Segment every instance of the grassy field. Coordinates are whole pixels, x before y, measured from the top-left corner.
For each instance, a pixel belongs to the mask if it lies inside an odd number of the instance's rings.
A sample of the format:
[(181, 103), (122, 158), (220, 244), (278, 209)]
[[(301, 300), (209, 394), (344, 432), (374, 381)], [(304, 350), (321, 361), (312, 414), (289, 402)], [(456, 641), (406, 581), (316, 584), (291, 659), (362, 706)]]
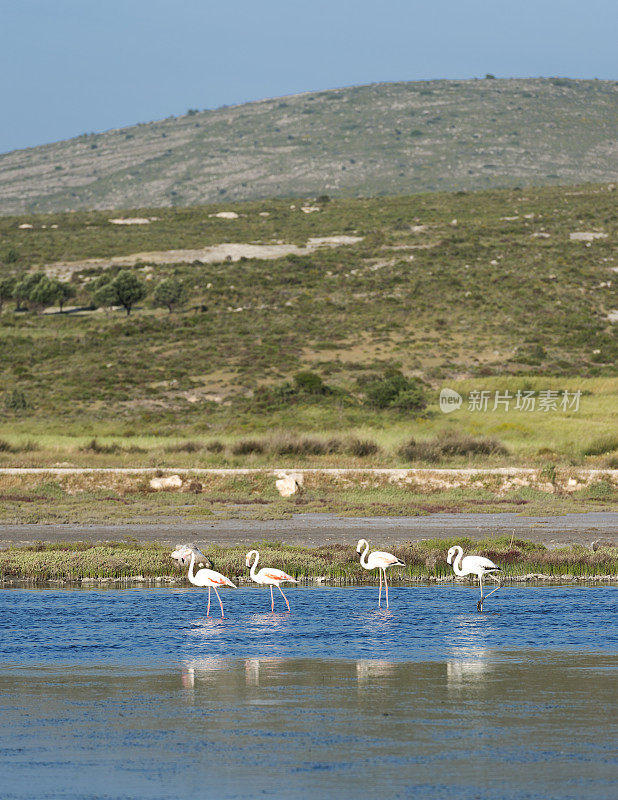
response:
[[(503, 568), (505, 581), (544, 576), (548, 579), (568, 578), (618, 577), (618, 547), (602, 548), (593, 553), (582, 547), (574, 546), (551, 551), (541, 545), (517, 539), (501, 538), (480, 543), (465, 539), (441, 541), (429, 540), (393, 548), (394, 554), (406, 563), (406, 567), (390, 570), (389, 579), (394, 582), (410, 580), (445, 580), (453, 578), (452, 568), (446, 563), (447, 549), (454, 544), (460, 544), (468, 554), (477, 553), (491, 558)], [(169, 557), (169, 550), (156, 544), (146, 546), (127, 543), (109, 543), (95, 546), (86, 542), (49, 545), (40, 544), (25, 548), (12, 548), (0, 551), (0, 580), (73, 581), (88, 579), (169, 578), (182, 581), (182, 572)], [(321, 579), (332, 583), (354, 583), (375, 582), (376, 576), (368, 573), (360, 567), (354, 546), (332, 545), (311, 549), (265, 542), (256, 543), (264, 563), (278, 566), (299, 580)], [(211, 547), (207, 554), (212, 567), (236, 581), (249, 578), (244, 556), (254, 545), (239, 547)]]
[(615, 179), (618, 169), (614, 144), (618, 118), (618, 87), (615, 81), (536, 79), (401, 82), (342, 88), (203, 111), (191, 110), (188, 114), (0, 155), (0, 213), (29, 213), (71, 209), (184, 206), (207, 202), (308, 195), (363, 196), (406, 194), (422, 191), (481, 189), (500, 186), (568, 184)]
[[(133, 211), (134, 216), (158, 216), (149, 226), (110, 225), (107, 212), (85, 212), (28, 217), (31, 228), (19, 228), (25, 218), (0, 218), (0, 277), (43, 268), (54, 274), (71, 274), (79, 306), (88, 308), (88, 281), (110, 269), (111, 257), (156, 250), (163, 254), (154, 264), (139, 260), (131, 268), (150, 287), (172, 275), (185, 283), (189, 298), (183, 310), (172, 313), (152, 307), (152, 294), (129, 316), (119, 311), (40, 314), (14, 311), (14, 303), (6, 303), (0, 317), (0, 465), (290, 466), (539, 465), (618, 466), (618, 341), (610, 313), (618, 307), (616, 292), (616, 196), (609, 186), (593, 186), (421, 195), (411, 197), (321, 201), (310, 215), (288, 200), (236, 204), (237, 220), (212, 217), (225, 206)], [(312, 236), (358, 235), (360, 242), (269, 260), (166, 263), (166, 251), (232, 242), (305, 242)], [(366, 388), (391, 370), (422, 381), (428, 406), (420, 411), (370, 405)], [(492, 409), (496, 392), (536, 391), (536, 410)], [(539, 410), (540, 392), (582, 392), (579, 408)], [(438, 393), (446, 386), (464, 394), (463, 407), (447, 416), (438, 409)], [(485, 389), (491, 395), (487, 411), (469, 411), (467, 394)], [(301, 371), (311, 371), (323, 381), (318, 392), (306, 391), (294, 381)], [(591, 242), (570, 240), (571, 232), (606, 233)], [(457, 439), (456, 446), (445, 446), (444, 437)]]

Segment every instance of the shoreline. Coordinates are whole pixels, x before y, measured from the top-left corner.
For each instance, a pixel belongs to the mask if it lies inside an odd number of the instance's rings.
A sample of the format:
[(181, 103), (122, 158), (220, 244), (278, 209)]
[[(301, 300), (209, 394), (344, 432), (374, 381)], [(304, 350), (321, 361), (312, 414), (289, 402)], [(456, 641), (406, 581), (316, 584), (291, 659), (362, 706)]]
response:
[[(123, 578), (85, 578), (78, 580), (66, 580), (52, 579), (40, 581), (25, 578), (13, 579), (0, 579), (0, 589), (51, 589), (55, 588), (70, 589), (95, 589), (99, 588), (120, 589), (184, 588), (194, 590), (192, 586), (185, 577), (167, 576), (156, 578), (144, 578), (140, 576)], [(584, 578), (568, 574), (558, 575), (547, 575), (532, 573), (528, 575), (517, 575), (503, 576), (501, 583), (502, 587), (516, 585), (532, 588), (554, 585), (597, 585), (618, 584), (618, 574), (592, 576)], [(433, 586), (465, 586), (478, 587), (478, 581), (455, 577), (407, 577), (399, 579), (390, 574), (388, 587)], [(298, 588), (344, 588), (362, 586), (372, 587), (378, 584), (371, 580), (347, 580), (326, 577), (298, 578), (298, 586), (288, 585), (287, 590)], [(249, 578), (234, 576), (239, 588), (261, 589)]]
[(197, 522), (174, 518), (160, 519), (151, 523), (84, 524), (72, 523), (45, 523), (0, 524), (0, 552), (8, 546), (29, 546), (39, 542), (84, 542), (130, 541), (142, 544), (155, 543), (172, 547), (184, 540), (195, 540), (219, 546), (248, 545), (260, 540), (280, 542), (285, 545), (300, 545), (312, 548), (328, 545), (343, 544), (355, 545), (359, 538), (366, 538), (380, 546), (401, 545), (409, 541), (421, 542), (425, 539), (444, 539), (459, 536), (482, 540), (490, 537), (511, 535), (553, 548), (576, 544), (589, 547), (593, 540), (608, 539), (618, 544), (618, 511), (590, 511), (564, 514), (560, 516), (526, 516), (512, 512), (437, 513), (420, 516), (366, 516), (344, 517), (329, 513), (294, 513), (287, 519), (207, 519)]

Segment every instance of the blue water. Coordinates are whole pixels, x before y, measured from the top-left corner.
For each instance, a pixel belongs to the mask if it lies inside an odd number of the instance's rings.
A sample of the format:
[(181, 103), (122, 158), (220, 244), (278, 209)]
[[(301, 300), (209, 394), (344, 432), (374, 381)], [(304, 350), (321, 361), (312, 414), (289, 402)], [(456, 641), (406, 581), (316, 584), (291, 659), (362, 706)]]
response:
[(618, 586), (504, 587), (487, 601), (482, 615), (475, 610), (479, 591), (468, 587), (418, 587), (392, 588), (389, 611), (377, 608), (377, 590), (369, 587), (287, 590), (292, 612), (282, 611), (283, 599), (276, 596), (275, 614), (271, 614), (269, 589), (244, 589), (221, 592), (226, 618), (222, 620), (214, 593), (210, 617), (206, 617), (206, 592), (193, 589), (61, 590), (0, 590), (0, 664), (64, 662), (68, 663), (161, 664), (207, 655), (219, 658), (278, 656), (290, 658), (375, 658), (397, 660), (442, 659), (458, 648), (522, 649), (527, 648), (618, 652), (618, 631), (615, 622), (618, 605)]
[(269, 590), (245, 588), (222, 593), (227, 619), (221, 620), (216, 598), (207, 619), (205, 592), (193, 589), (61, 590), (0, 589), (0, 799), (5, 800), (60, 799), (187, 800), (191, 798), (259, 798), (282, 794), (289, 798), (420, 798), (424, 800), (522, 800), (607, 800), (617, 795), (618, 590), (615, 586), (504, 587), (477, 613), (478, 590), (467, 587), (398, 587), (391, 590), (391, 611), (377, 609), (377, 588), (290, 589), (287, 593), (293, 611), (271, 614)]

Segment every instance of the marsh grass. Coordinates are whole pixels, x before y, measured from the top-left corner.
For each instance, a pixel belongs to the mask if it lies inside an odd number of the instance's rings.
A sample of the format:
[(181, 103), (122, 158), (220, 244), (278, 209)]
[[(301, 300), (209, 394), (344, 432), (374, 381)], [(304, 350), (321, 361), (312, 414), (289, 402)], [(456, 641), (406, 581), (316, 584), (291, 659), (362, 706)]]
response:
[[(585, 578), (608, 576), (618, 577), (618, 547), (603, 547), (593, 553), (578, 545), (550, 550), (539, 544), (524, 540), (500, 537), (476, 542), (467, 538), (454, 538), (446, 540), (426, 540), (388, 548), (405, 563), (407, 567), (390, 570), (388, 578), (393, 582), (452, 579), (452, 569), (446, 562), (446, 553), (452, 544), (461, 544), (466, 554), (486, 555), (502, 567), (505, 580), (539, 576)], [(130, 542), (109, 542), (94, 544), (87, 542), (45, 544), (40, 542), (28, 547), (12, 547), (0, 552), (0, 576), (3, 580), (58, 581), (77, 581), (87, 579), (172, 578), (181, 580), (183, 573), (170, 557), (170, 549), (157, 544), (144, 545)], [(326, 545), (313, 549), (265, 541), (249, 545), (226, 547), (201, 547), (212, 563), (213, 568), (236, 580), (249, 578), (244, 556), (252, 548), (258, 549), (263, 562), (283, 569), (299, 580), (320, 580), (337, 583), (361, 583), (374, 582), (377, 576), (362, 569), (354, 546), (338, 544)]]

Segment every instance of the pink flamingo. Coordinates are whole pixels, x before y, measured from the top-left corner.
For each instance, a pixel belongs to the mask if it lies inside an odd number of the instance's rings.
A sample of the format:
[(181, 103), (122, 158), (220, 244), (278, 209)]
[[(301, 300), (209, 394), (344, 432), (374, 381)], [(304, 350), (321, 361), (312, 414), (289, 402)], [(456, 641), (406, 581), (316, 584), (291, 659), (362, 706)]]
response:
[[(250, 574), (253, 581), (259, 584), (270, 586), (271, 600), (271, 611), (274, 611), (274, 605), (273, 586), (277, 586), (285, 601), (289, 612), (291, 610), (287, 599), (281, 589), (280, 584), (286, 582), (298, 583), (299, 582), (283, 571), (275, 568), (262, 568), (256, 574), (256, 569), (259, 559), (259, 552), (256, 550), (251, 550), (246, 555), (246, 566), (251, 567)], [(251, 566), (251, 559), (253, 556), (255, 557)]]
[(381, 607), (382, 578), (383, 576), (386, 592), (386, 608), (388, 609), (389, 605), (388, 596), (388, 586), (386, 576), (386, 569), (393, 566), (405, 566), (404, 562), (393, 555), (389, 553), (381, 551), (375, 551), (368, 555), (369, 549), (369, 545), (366, 539), (359, 539), (357, 547), (357, 553), (362, 553), (360, 561), (361, 566), (367, 570), (380, 569), (379, 607)]
[(222, 574), (211, 569), (201, 568), (194, 574), (193, 570), (194, 568), (196, 553), (192, 548), (186, 547), (179, 548), (172, 553), (171, 557), (179, 560), (182, 564), (186, 563), (186, 559), (190, 556), (190, 562), (188, 574), (189, 581), (194, 585), (199, 587), (208, 588), (208, 596), (207, 617), (209, 617), (211, 596), (211, 588), (213, 588), (220, 604), (222, 618), (224, 618), (224, 614), (222, 602), (217, 589), (226, 586), (237, 588), (235, 584)]

